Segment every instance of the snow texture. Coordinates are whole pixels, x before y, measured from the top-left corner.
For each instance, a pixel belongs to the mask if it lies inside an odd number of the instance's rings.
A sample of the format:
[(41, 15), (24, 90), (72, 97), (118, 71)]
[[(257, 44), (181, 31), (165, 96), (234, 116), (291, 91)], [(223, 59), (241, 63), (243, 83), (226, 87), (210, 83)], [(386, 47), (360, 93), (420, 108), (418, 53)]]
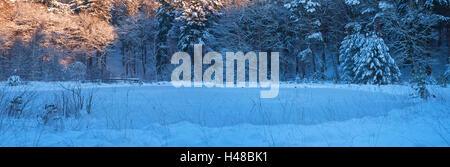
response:
[[(0, 146), (449, 146), (450, 134), (448, 130), (450, 126), (450, 89), (446, 88), (432, 87), (431, 89), (438, 97), (427, 102), (408, 97), (412, 90), (407, 86), (396, 85), (384, 86), (372, 86), (321, 84), (298, 84), (282, 83), (280, 91), (280, 97), (273, 99), (259, 99), (259, 89), (241, 88), (226, 89), (222, 88), (174, 88), (168, 83), (133, 85), (125, 84), (82, 84), (83, 89), (95, 89), (94, 105), (92, 114), (83, 114), (78, 118), (69, 118), (63, 119), (62, 125), (41, 125), (33, 113), (26, 117), (17, 119), (3, 117), (0, 126)], [(39, 93), (37, 100), (33, 104), (34, 109), (45, 110), (41, 104), (50, 100), (56, 92), (61, 91), (60, 85), (68, 86), (73, 83), (51, 83), (31, 82), (26, 87), (32, 88)], [(16, 87), (8, 90), (9, 93), (17, 93), (20, 89)]]

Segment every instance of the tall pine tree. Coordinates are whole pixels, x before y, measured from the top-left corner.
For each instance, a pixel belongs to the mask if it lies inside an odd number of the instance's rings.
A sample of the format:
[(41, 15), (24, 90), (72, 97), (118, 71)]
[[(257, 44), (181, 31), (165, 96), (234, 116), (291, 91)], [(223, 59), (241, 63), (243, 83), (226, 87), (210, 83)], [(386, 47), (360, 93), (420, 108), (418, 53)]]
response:
[(347, 36), (341, 44), (340, 51), (340, 59), (344, 61), (341, 65), (341, 69), (346, 80), (348, 80), (354, 83), (371, 84), (390, 84), (399, 80), (400, 72), (394, 60), (389, 53), (389, 49), (381, 38), (379, 38), (374, 32), (367, 36), (360, 34), (360, 24), (355, 23), (345, 26), (353, 32), (353, 34)]
[(189, 51), (187, 50), (192, 49), (194, 44), (205, 44), (209, 34), (207, 31), (216, 20), (215, 20), (219, 12), (220, 8), (222, 8), (222, 2), (219, 0), (209, 1), (211, 0), (192, 0), (188, 1), (182, 1), (181, 6), (182, 11), (181, 12), (177, 19), (181, 21), (182, 25), (180, 28), (181, 35), (180, 33), (178, 44), (178, 48), (184, 51)]
[(341, 45), (339, 49), (339, 53), (341, 62), (340, 68), (342, 73), (342, 80), (353, 81), (355, 76), (354, 70), (356, 65), (357, 58), (354, 56), (360, 51), (363, 46), (365, 41), (365, 36), (360, 33), (361, 29), (361, 25), (357, 23), (348, 23), (345, 28), (347, 29), (348, 34), (341, 43)]
[[(318, 1), (314, 0), (295, 0), (286, 4), (285, 3), (285, 7), (290, 10), (292, 14), (291, 18), (298, 22), (296, 29), (301, 33), (298, 34), (302, 35), (301, 40), (302, 38), (306, 47), (302, 53), (308, 52), (311, 59), (312, 68), (313, 72), (313, 76), (317, 76), (316, 71), (317, 73), (317, 67), (315, 51), (313, 47), (315, 42), (323, 42), (323, 38), (319, 28), (321, 26), (321, 22), (317, 17), (318, 8), (322, 6)], [(320, 75), (323, 77), (323, 74)]]
[(386, 84), (390, 84), (399, 80), (400, 73), (399, 69), (395, 63), (394, 59), (389, 55), (389, 49), (381, 38), (377, 37), (374, 33), (365, 38), (363, 46), (355, 55), (356, 62), (354, 70), (355, 75), (354, 79), (357, 83), (370, 84), (379, 84), (383, 85)]
[(157, 16), (158, 28), (156, 45), (156, 72), (158, 80), (162, 78), (162, 74), (165, 68), (165, 67), (169, 62), (168, 40), (167, 39), (169, 31), (172, 29), (174, 20), (175, 20), (175, 13), (178, 6), (178, 2), (171, 0), (159, 0), (157, 1), (161, 4), (160, 5), (157, 9), (156, 18)]

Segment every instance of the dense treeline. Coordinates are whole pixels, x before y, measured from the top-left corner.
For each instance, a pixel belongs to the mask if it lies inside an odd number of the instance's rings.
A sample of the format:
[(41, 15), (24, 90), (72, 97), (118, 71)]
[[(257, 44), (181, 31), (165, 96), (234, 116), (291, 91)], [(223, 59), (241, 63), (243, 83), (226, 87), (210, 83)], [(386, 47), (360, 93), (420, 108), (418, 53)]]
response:
[(12, 75), (17, 75), (28, 80), (41, 80), (104, 79), (116, 76), (141, 78), (145, 80), (168, 80), (173, 67), (170, 63), (170, 57), (174, 52), (183, 51), (192, 52), (193, 44), (204, 43), (204, 50), (222, 52), (252, 51), (281, 52), (280, 75), (282, 80), (309, 81), (330, 80), (369, 84), (388, 84), (400, 81), (411, 81), (415, 83), (447, 82), (449, 78), (448, 65), (450, 63), (449, 0), (397, 0), (389, 1), (375, 0), (371, 1), (349, 0), (149, 0), (42, 0), (18, 1), (0, 0), (0, 76), (3, 80)]
[(40, 4), (15, 2), (13, 3), (1, 0), (3, 17), (0, 20), (1, 24), (0, 33), (2, 55), (1, 68), (1, 76), (6, 77), (13, 75), (18, 75), (23, 78), (29, 80), (59, 80), (66, 79), (75, 72), (82, 73), (78, 71), (64, 71), (72, 68), (62, 68), (82, 64), (74, 62), (80, 62), (90, 70), (84, 73), (105, 73), (104, 66), (100, 65), (106, 49), (116, 37), (113, 26), (106, 21), (100, 18), (91, 16), (87, 13), (81, 13), (76, 15), (68, 13), (64, 11), (53, 11)]

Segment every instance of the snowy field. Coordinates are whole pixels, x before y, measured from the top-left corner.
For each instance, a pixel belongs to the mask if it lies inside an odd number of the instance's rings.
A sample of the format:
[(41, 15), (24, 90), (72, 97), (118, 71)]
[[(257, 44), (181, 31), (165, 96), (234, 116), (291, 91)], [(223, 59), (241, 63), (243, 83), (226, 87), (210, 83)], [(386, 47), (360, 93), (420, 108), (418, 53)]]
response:
[[(4, 97), (12, 97), (26, 90), (32, 90), (36, 95), (25, 110), (19, 119), (2, 114), (0, 121), (0, 146), (420, 146), (450, 146), (450, 88), (430, 87), (436, 97), (427, 101), (411, 98), (412, 89), (408, 86), (397, 85), (383, 86), (316, 84), (291, 84), (285, 83), (281, 85), (279, 96), (273, 99), (259, 99), (260, 88), (174, 88), (169, 83), (149, 84), (81, 84), (83, 92), (93, 92), (93, 106), (90, 114), (83, 110), (78, 117), (63, 118), (59, 124), (43, 124), (39, 115), (45, 112), (44, 105), (55, 103), (55, 97), (63, 90), (62, 86), (71, 87), (75, 83), (54, 83), (32, 82), (24, 86), (10, 87), (1, 82)], [(2, 108), (8, 108), (7, 103), (2, 103)]]

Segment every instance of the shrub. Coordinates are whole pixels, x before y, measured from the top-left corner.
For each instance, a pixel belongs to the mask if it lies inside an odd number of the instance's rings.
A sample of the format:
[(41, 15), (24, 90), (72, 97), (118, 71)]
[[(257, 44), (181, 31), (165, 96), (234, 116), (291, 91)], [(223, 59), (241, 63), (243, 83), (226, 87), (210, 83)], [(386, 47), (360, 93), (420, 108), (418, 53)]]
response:
[(16, 75), (8, 77), (7, 83), (9, 84), (7, 85), (14, 86), (18, 86), (23, 84), (22, 80), (21, 80), (20, 76), (17, 76)]
[(419, 75), (415, 76), (412, 82), (413, 84), (412, 88), (416, 91), (415, 92), (412, 96), (417, 98), (418, 97), (426, 100), (432, 97), (433, 98), (436, 96), (432, 94), (431, 93), (426, 86), (432, 83), (432, 79), (425, 74), (421, 73), (423, 74), (417, 74)]
[(25, 88), (27, 87), (20, 88), (10, 92), (10, 88), (7, 86), (0, 86), (0, 117), (3, 116), (13, 117), (16, 118), (20, 118), (24, 116), (30, 116), (33, 104), (35, 101), (37, 94), (35, 91), (31, 91), (27, 89)]
[(73, 117), (71, 116), (79, 117), (81, 112), (84, 111), (88, 114), (90, 114), (93, 103), (93, 94), (94, 96), (93, 90), (88, 91), (84, 92), (80, 85), (76, 85), (78, 86), (68, 87), (70, 88), (62, 86), (64, 89), (59, 95), (55, 95), (55, 100), (59, 109), (60, 109), (61, 113), (66, 117)]
[(14, 99), (10, 101), (9, 106), (8, 113), (7, 111), (8, 116), (17, 117), (19, 117), (23, 112), (23, 101), (22, 96), (17, 96), (13, 98)]
[(319, 72), (316, 72), (312, 74), (310, 78), (310, 81), (313, 83), (318, 83), (324, 76), (325, 75)]
[(55, 127), (55, 129), (63, 129), (63, 122), (62, 115), (57, 106), (58, 105), (52, 104), (48, 105), (45, 105), (44, 110), (45, 108), (45, 111), (43, 115), (41, 117), (42, 123), (45, 125), (51, 125)]
[[(18, 118), (22, 117), (26, 111), (31, 110), (31, 103), (35, 100), (36, 94), (37, 96), (36, 92), (24, 90), (22, 91), (21, 91), (17, 94), (7, 97), (9, 100), (6, 110), (7, 111), (7, 115), (11, 117)], [(13, 98), (8, 98), (11, 97)]]

